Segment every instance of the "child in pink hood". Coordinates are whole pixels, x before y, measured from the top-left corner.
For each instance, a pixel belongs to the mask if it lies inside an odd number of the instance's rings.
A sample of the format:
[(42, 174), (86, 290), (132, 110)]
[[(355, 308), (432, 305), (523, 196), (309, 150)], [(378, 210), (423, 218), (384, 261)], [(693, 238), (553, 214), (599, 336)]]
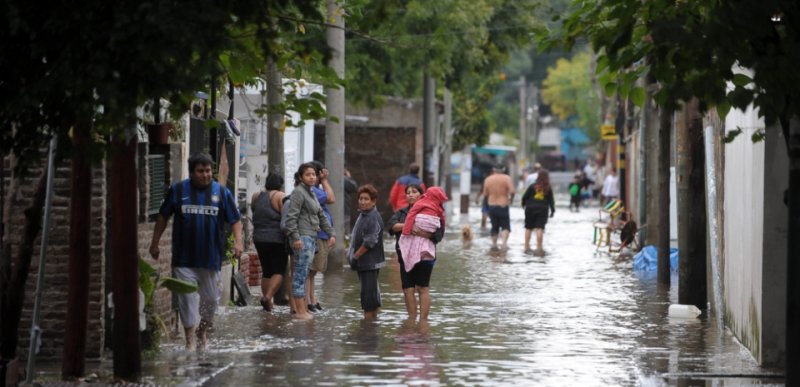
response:
[(405, 221), (401, 236), (399, 240), (399, 245), (406, 270), (411, 271), (416, 264), (422, 260), (435, 260), (435, 245), (430, 239), (414, 234), (415, 228), (424, 232), (433, 233), (439, 228), (445, 226), (445, 215), (443, 203), (449, 199), (441, 188), (435, 186), (429, 188), (411, 208)]

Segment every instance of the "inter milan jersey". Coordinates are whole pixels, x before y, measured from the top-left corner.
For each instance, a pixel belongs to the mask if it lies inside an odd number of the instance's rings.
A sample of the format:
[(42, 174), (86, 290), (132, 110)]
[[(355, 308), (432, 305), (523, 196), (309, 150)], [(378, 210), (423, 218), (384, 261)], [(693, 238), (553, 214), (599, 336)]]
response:
[(205, 268), (217, 271), (221, 269), (221, 261), (227, 245), (223, 228), (224, 223), (232, 224), (240, 220), (241, 216), (232, 193), (225, 187), (214, 181), (206, 189), (197, 189), (187, 179), (172, 185), (160, 210), (161, 215), (168, 218), (174, 214), (172, 242), (172, 263), (173, 267)]

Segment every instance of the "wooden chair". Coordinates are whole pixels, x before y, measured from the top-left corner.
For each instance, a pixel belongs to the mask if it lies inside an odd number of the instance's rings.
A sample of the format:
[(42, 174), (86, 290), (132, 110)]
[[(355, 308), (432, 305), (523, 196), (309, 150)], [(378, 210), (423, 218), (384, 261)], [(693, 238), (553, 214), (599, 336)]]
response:
[(632, 246), (635, 250), (639, 244), (636, 241), (636, 235), (639, 229), (633, 220), (630, 212), (626, 210), (622, 200), (613, 199), (607, 204), (599, 209), (599, 215), (598, 220), (594, 224), (593, 242), (596, 246), (596, 251), (604, 250), (608, 253), (618, 253), (623, 247)]

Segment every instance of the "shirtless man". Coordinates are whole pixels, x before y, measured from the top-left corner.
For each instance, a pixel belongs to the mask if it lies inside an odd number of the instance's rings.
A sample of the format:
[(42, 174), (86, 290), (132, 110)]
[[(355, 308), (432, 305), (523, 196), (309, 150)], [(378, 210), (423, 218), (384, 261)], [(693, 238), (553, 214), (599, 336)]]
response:
[(497, 249), (497, 238), (502, 228), (502, 247), (506, 249), (510, 231), (510, 222), (509, 207), (513, 200), (515, 193), (514, 185), (510, 176), (503, 172), (502, 167), (498, 166), (493, 169), (493, 173), (485, 179), (481, 190), (476, 198), (476, 204), (480, 202), (480, 197), (486, 194), (489, 211), (489, 217), (492, 225), (491, 232), (493, 250)]

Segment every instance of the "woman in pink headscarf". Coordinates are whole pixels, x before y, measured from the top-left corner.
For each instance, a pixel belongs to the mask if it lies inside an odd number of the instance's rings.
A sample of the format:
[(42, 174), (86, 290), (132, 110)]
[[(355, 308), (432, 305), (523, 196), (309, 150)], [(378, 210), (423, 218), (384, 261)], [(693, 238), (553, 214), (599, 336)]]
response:
[[(425, 268), (423, 271), (427, 273), (426, 280), (416, 286), (420, 296), (420, 321), (427, 320), (430, 305), (429, 284), (430, 273), (435, 262), (436, 256), (435, 245), (430, 236), (439, 229), (443, 230), (445, 225), (445, 216), (443, 203), (449, 199), (440, 187), (431, 187), (410, 208), (403, 224), (402, 233), (398, 241), (401, 258), (406, 271), (410, 273), (420, 271), (415, 269), (416, 267)], [(410, 318), (415, 315), (410, 313)]]

